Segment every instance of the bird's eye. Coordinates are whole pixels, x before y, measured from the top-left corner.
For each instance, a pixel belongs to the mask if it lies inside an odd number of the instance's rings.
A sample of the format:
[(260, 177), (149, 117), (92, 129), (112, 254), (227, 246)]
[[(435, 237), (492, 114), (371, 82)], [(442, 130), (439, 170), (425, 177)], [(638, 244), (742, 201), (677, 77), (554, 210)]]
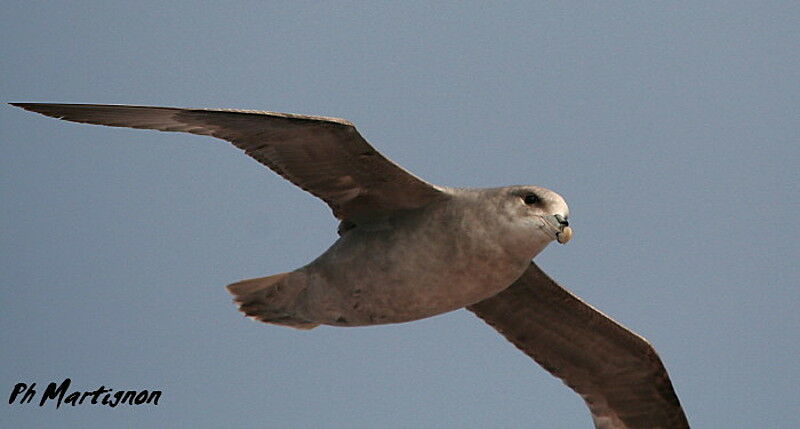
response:
[(524, 200), (525, 204), (530, 205), (536, 204), (540, 201), (539, 197), (535, 194), (529, 194), (524, 196)]

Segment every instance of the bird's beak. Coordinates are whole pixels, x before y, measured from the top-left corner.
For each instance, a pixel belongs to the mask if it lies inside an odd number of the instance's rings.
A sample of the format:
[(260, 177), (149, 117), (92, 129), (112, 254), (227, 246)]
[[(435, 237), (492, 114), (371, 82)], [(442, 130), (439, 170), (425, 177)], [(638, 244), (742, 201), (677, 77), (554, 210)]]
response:
[(548, 225), (552, 228), (556, 239), (559, 243), (564, 244), (571, 240), (572, 235), (572, 231), (566, 218), (560, 214), (554, 214), (556, 215), (544, 216), (542, 217)]

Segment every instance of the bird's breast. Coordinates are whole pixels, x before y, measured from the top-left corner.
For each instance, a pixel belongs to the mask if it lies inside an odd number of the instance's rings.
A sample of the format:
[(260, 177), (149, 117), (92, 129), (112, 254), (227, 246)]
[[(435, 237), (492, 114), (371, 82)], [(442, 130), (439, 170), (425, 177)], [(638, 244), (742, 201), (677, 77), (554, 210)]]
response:
[(355, 228), (343, 236), (321, 256), (302, 269), (309, 279), (306, 307), (313, 318), (327, 324), (352, 326), (403, 322), (428, 317), (457, 309), (490, 297), (507, 287), (524, 272), (531, 258), (511, 253), (488, 227), (480, 223), (470, 223), (468, 219), (453, 219), (431, 216), (423, 221), (412, 218), (396, 220), (381, 228)]

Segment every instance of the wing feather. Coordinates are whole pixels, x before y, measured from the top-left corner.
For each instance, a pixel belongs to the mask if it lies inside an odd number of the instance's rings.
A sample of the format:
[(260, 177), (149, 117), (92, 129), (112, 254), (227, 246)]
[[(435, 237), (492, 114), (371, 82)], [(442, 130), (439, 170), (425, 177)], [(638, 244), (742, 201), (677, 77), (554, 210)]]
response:
[(341, 219), (355, 219), (380, 215), (391, 211), (418, 208), (444, 195), (438, 188), (418, 178), (381, 155), (359, 134), (353, 124), (343, 119), (260, 111), (213, 109), (199, 109), (114, 105), (25, 103), (10, 103), (27, 110), (69, 121), (110, 126), (149, 129), (213, 136), (230, 142), (258, 161), (301, 188), (322, 199), (332, 208), (335, 216)]
[(643, 338), (628, 330), (575, 296), (552, 280), (532, 262), (530, 268), (510, 287), (497, 295), (467, 307), (552, 374), (560, 379), (583, 397), (589, 408), (597, 428), (688, 428), (688, 423), (666, 370), (653, 347)]

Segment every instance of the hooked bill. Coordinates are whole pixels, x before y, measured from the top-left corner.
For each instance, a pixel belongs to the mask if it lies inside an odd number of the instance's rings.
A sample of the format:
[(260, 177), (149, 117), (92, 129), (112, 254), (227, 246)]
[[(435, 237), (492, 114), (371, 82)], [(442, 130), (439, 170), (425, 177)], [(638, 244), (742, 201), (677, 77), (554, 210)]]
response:
[(564, 244), (571, 240), (572, 235), (572, 231), (571, 227), (567, 226), (561, 232), (557, 233), (557, 241), (562, 244)]

